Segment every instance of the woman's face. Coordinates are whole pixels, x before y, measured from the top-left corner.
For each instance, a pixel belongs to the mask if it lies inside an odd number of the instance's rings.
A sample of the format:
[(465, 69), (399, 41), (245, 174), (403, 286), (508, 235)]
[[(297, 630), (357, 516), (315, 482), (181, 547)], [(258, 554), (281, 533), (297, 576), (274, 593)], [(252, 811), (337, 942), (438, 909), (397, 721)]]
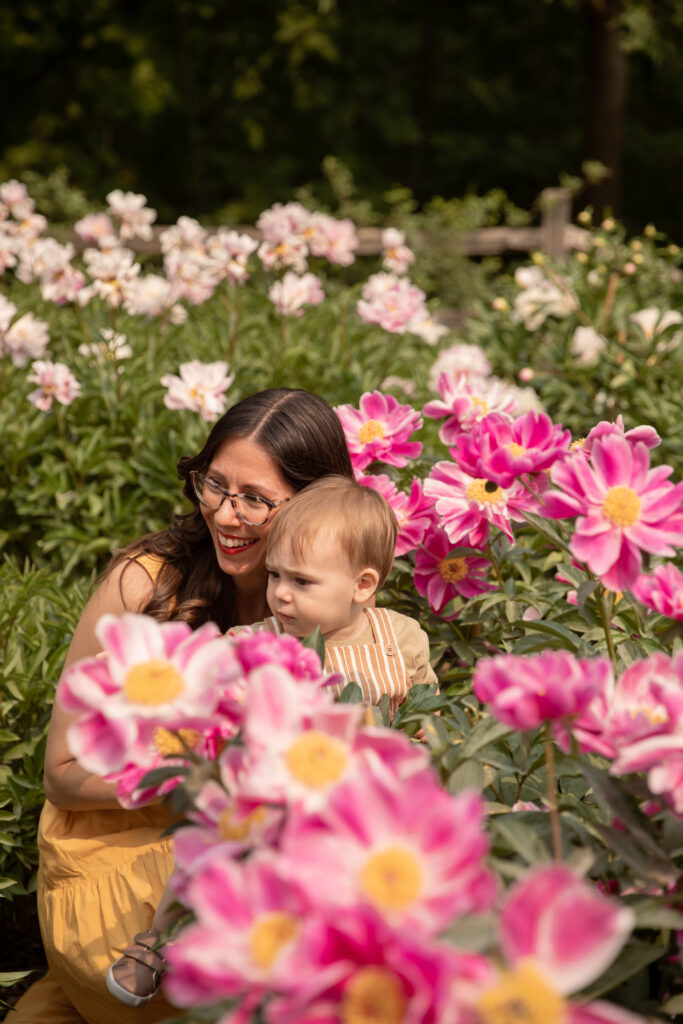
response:
[[(222, 571), (234, 577), (238, 588), (243, 584), (246, 589), (253, 589), (255, 585), (262, 585), (265, 594), (266, 573), (264, 568), (267, 534), (277, 510), (271, 511), (268, 520), (261, 526), (248, 526), (236, 514), (229, 499), (225, 498), (219, 509), (215, 510), (199, 505), (212, 537), (219, 566)], [(294, 488), (285, 480), (279, 468), (270, 455), (256, 442), (249, 438), (233, 438), (225, 441), (217, 451), (205, 472), (205, 476), (212, 479), (233, 494), (249, 494), (259, 496), (274, 502), (291, 497), (296, 493)]]

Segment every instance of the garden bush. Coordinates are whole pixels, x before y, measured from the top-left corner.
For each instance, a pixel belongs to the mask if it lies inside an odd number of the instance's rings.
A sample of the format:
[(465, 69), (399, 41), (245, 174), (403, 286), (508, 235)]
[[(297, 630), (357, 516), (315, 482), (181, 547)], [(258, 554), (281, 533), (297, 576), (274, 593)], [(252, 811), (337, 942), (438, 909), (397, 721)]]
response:
[[(310, 212), (295, 203), (263, 212), (263, 243), (221, 229), (212, 237), (187, 217), (162, 235), (162, 256), (134, 259), (124, 242), (148, 232), (153, 216), (141, 197), (112, 193), (106, 215), (83, 218), (77, 228), (92, 244), (82, 260), (54, 241), (19, 183), (0, 185), (0, 254), (6, 267), (0, 291), (1, 427), (0, 526), (3, 668), (0, 789), (3, 845), (0, 893), (7, 907), (33, 889), (36, 860), (34, 836), (41, 798), (41, 764), (50, 705), (66, 647), (88, 590), (114, 550), (144, 532), (161, 528), (183, 507), (174, 467), (180, 455), (198, 449), (211, 421), (239, 397), (270, 386), (308, 387), (338, 407), (358, 475), (387, 496), (401, 523), (395, 568), (379, 600), (418, 618), (428, 633), (440, 691), (415, 686), (391, 724), (382, 706), (374, 712), (377, 726), (412, 738), (422, 728), (434, 771), (425, 802), (440, 806), (445, 792), (486, 844), (486, 873), (521, 899), (528, 881), (562, 864), (556, 894), (591, 902), (598, 891), (622, 912), (619, 938), (594, 971), (577, 974), (580, 1002), (606, 997), (636, 1012), (672, 1018), (683, 1009), (680, 975), (683, 739), (683, 617), (681, 460), (682, 254), (650, 225), (635, 239), (610, 219), (593, 227), (589, 210), (579, 216), (591, 242), (559, 265), (540, 254), (487, 280), (458, 332), (447, 332), (411, 275), (436, 287), (445, 274), (421, 269), (398, 228), (386, 236), (382, 261), (354, 262), (352, 222)], [(418, 956), (436, 966), (455, 949), (482, 957), (498, 947), (502, 911), (483, 899), (439, 924)], [(265, 1020), (278, 986), (230, 991), (226, 981), (199, 1011), (186, 991), (187, 1019), (222, 1019), (228, 996), (258, 995), (252, 1013)], [(435, 988), (425, 983), (426, 1010), (386, 1021), (439, 1019)], [(387, 948), (404, 940), (414, 921), (378, 926)], [(187, 780), (172, 795), (191, 814), (196, 793)], [(570, 991), (551, 972), (545, 977), (558, 1007)], [(518, 1019), (486, 1014), (481, 1003), (474, 1021)], [(218, 780), (214, 763), (200, 770)]]

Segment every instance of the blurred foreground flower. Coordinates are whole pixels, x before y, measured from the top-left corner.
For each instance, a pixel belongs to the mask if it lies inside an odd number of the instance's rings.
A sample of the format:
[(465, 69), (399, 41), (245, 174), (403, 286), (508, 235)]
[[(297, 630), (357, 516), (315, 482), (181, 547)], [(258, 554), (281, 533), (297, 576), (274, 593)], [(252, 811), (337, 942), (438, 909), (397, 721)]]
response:
[(474, 1002), (476, 1024), (512, 1024), (523, 1021), (535, 1024), (635, 1024), (643, 1020), (613, 1005), (597, 1001), (589, 1003), (569, 1002), (567, 996), (584, 988), (603, 973), (616, 957), (632, 930), (635, 918), (631, 910), (604, 896), (564, 866), (536, 868), (512, 888), (505, 901), (500, 918), (500, 943), (506, 966), (499, 971), (494, 984), (485, 987)]
[(545, 722), (576, 717), (587, 708), (593, 698), (602, 692), (612, 677), (612, 666), (608, 658), (578, 659), (568, 651), (547, 651), (530, 657), (502, 654), (478, 660), (474, 675), (473, 690), (480, 701), (490, 704), (492, 715), (511, 727), (520, 730), (537, 729)]

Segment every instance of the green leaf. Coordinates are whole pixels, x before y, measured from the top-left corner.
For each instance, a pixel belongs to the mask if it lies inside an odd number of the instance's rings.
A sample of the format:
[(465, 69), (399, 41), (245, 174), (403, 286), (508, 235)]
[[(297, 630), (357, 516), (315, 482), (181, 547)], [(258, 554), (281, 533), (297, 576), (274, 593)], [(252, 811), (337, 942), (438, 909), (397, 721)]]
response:
[(306, 647), (315, 651), (319, 658), (322, 666), (324, 665), (325, 651), (325, 645), (323, 637), (319, 627), (316, 627), (315, 630), (303, 638), (301, 642)]
[(552, 857), (550, 851), (537, 834), (534, 829), (527, 825), (523, 824), (515, 814), (509, 814), (505, 816), (497, 816), (492, 823), (493, 836), (497, 835), (530, 866), (551, 861)]
[(457, 794), (467, 789), (473, 789), (480, 793), (485, 788), (486, 784), (486, 778), (483, 766), (475, 760), (470, 760), (459, 764), (456, 768), (450, 775), (447, 782), (447, 788), (450, 793)]
[(661, 946), (651, 944), (639, 943), (627, 945), (621, 952), (617, 959), (600, 978), (585, 989), (580, 992), (581, 1000), (587, 1001), (598, 998), (607, 993), (645, 967), (666, 955), (666, 949)]
[(459, 761), (469, 758), (482, 749), (508, 735), (512, 732), (509, 726), (492, 717), (486, 717), (477, 723), (463, 742), (457, 745), (455, 752)]
[(362, 690), (359, 684), (355, 682), (349, 682), (343, 689), (339, 699), (340, 703), (362, 703), (363, 699), (363, 695)]

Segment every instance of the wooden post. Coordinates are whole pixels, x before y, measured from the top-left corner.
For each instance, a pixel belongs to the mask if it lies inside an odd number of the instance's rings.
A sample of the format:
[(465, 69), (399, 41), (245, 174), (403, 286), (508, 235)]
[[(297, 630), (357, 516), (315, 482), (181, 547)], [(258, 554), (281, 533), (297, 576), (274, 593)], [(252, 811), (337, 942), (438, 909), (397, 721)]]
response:
[(564, 258), (567, 250), (566, 239), (566, 229), (570, 226), (571, 214), (571, 194), (568, 189), (559, 187), (543, 189), (539, 197), (539, 204), (542, 216), (541, 225), (541, 249), (556, 261)]

